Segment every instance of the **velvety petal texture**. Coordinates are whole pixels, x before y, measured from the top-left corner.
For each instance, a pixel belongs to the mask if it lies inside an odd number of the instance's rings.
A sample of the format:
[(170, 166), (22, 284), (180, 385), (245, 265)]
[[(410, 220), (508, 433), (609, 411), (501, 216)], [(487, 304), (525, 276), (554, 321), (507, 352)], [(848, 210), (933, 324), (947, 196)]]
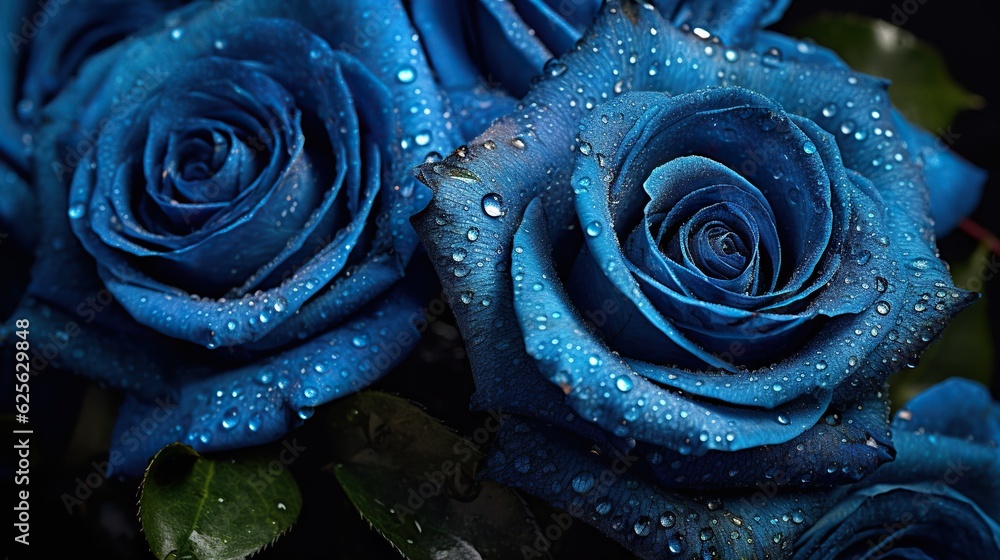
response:
[[(462, 130), (467, 138), (473, 138), (495, 119), (513, 110), (513, 98), (521, 99), (541, 74), (561, 75), (567, 68), (555, 59), (572, 49), (592, 23), (602, 5), (602, 0), (408, 0), (408, 6), (415, 26), (423, 41), (433, 68), (461, 119)], [(777, 21), (791, 0), (654, 0), (651, 4), (675, 25), (711, 31), (724, 42), (736, 46), (748, 46), (753, 44), (759, 28)]]
[[(539, 81), (515, 111), (442, 161), (421, 165), (420, 178), (436, 192), (431, 205), (413, 219), (454, 304), (476, 377), (475, 407), (494, 408), (569, 430), (605, 448), (651, 457), (646, 473), (662, 486), (681, 489), (824, 486), (859, 480), (896, 455), (888, 427), (887, 378), (911, 362), (974, 295), (956, 288), (935, 250), (924, 172), (894, 127), (884, 82), (836, 65), (784, 59), (720, 43), (704, 33), (679, 29), (653, 6), (610, 3), (574, 50), (557, 61), (566, 70)], [(840, 130), (844, 119), (855, 123), (850, 136)], [(838, 108), (839, 120), (824, 117), (831, 104)], [(892, 165), (871, 166), (875, 158)]]
[[(126, 459), (110, 468), (135, 474), (161, 446), (179, 439), (205, 451), (269, 442), (303, 421), (315, 406), (377, 380), (406, 355), (419, 338), (420, 305), (433, 291), (433, 275), (418, 254), (418, 240), (407, 219), (427, 203), (428, 192), (408, 171), (430, 155), (455, 147), (457, 138), (401, 3), (246, 1), (239, 3), (193, 4), (171, 14), (164, 24), (92, 57), (75, 80), (46, 108), (35, 170), (42, 197), (53, 201), (44, 218), (45, 231), (29, 290), (35, 298), (25, 312), (69, 318), (84, 333), (129, 332), (140, 351), (120, 352), (114, 368), (98, 358), (80, 359), (69, 349), (53, 357), (61, 366), (130, 390), (112, 441)], [(363, 50), (353, 44), (359, 24), (396, 30), (370, 39), (379, 43)], [(147, 375), (123, 379), (120, 371), (133, 369), (143, 354), (164, 357)], [(116, 337), (95, 339), (80, 355), (102, 356)], [(85, 334), (70, 334), (67, 349)]]
[(992, 401), (986, 388), (974, 382), (954, 378), (931, 388), (915, 398), (897, 413), (893, 421), (894, 438), (899, 452), (896, 462), (887, 465), (853, 489), (802, 536), (796, 546), (796, 559), (863, 558), (944, 558), (967, 559), (992, 558), (1000, 555), (1000, 444), (1000, 405)]
[(543, 499), (600, 530), (641, 558), (776, 558), (817, 559), (890, 558), (994, 558), (1000, 551), (1000, 528), (997, 524), (1000, 491), (996, 481), (1000, 457), (997, 441), (998, 405), (982, 385), (955, 379), (929, 389), (898, 412), (891, 428), (899, 451), (897, 458), (858, 484), (811, 490), (781, 489), (780, 480), (788, 475), (781, 465), (771, 477), (752, 488), (679, 492), (656, 484), (648, 469), (664, 461), (660, 455), (645, 455), (637, 449), (617, 450), (548, 425), (513, 417), (506, 419), (497, 435), (496, 448), (480, 475), (524, 490)]
[[(986, 172), (973, 165), (951, 150), (949, 146), (954, 139), (950, 130), (937, 131), (941, 136), (935, 136), (906, 120), (894, 107), (890, 112), (892, 124), (898, 137), (902, 139), (916, 164), (923, 168), (925, 182), (929, 190), (930, 202), (930, 215), (933, 220), (936, 235), (943, 236), (955, 228), (961, 219), (970, 214), (979, 202), (986, 179)], [(781, 60), (786, 58), (809, 64), (848, 68), (836, 53), (809, 41), (799, 40), (776, 33), (763, 31), (755, 42), (754, 50), (769, 60)], [(863, 130), (858, 130), (854, 120), (842, 117), (839, 104), (831, 103), (822, 112), (823, 118), (839, 124), (840, 133), (848, 137), (868, 134)], [(869, 164), (874, 168), (895, 165), (893, 161), (873, 158)], [(879, 111), (880, 119), (885, 117)]]

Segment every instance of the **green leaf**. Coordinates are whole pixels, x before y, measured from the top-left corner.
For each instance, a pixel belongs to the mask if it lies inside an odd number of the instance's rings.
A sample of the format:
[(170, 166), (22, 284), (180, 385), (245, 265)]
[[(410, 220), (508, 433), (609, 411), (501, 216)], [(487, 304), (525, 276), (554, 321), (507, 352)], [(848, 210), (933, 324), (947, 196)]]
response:
[(848, 64), (859, 71), (891, 80), (889, 91), (892, 101), (907, 118), (931, 131), (942, 131), (952, 123), (956, 114), (963, 109), (983, 107), (983, 99), (963, 89), (950, 75), (944, 60), (936, 49), (909, 32), (884, 21), (850, 14), (836, 14), (824, 13), (795, 26), (792, 34), (810, 39), (835, 51)]
[[(934, 344), (925, 351), (918, 366), (912, 370), (905, 370), (890, 378), (892, 401), (897, 408), (930, 386), (950, 377), (966, 377), (990, 385), (995, 355), (990, 327), (987, 298), (984, 296), (957, 315)], [(956, 286), (972, 291), (984, 291), (984, 283), (996, 274), (996, 261), (988, 247), (984, 244), (978, 247), (966, 262), (953, 268), (952, 275)]]
[(246, 557), (265, 547), (290, 528), (299, 515), (302, 501), (298, 486), (288, 470), (283, 468), (278, 474), (268, 469), (269, 459), (254, 457), (216, 461), (202, 457), (190, 447), (176, 442), (161, 449), (153, 459), (144, 476), (140, 500), (140, 515), (143, 529), (152, 552), (160, 559), (195, 559), (202, 560)]
[[(532, 558), (548, 558), (548, 545), (525, 504), (513, 490), (494, 483), (476, 481), (473, 474), (482, 454), (471, 441), (460, 437), (408, 401), (382, 393), (369, 391), (340, 401), (333, 406), (327, 419), (337, 462), (332, 470), (351, 501), (365, 519), (408, 558), (415, 560), (442, 558), (473, 558), (524, 559), (523, 547), (530, 549)], [(482, 442), (497, 427), (496, 418), (490, 417), (473, 434), (473, 440)]]

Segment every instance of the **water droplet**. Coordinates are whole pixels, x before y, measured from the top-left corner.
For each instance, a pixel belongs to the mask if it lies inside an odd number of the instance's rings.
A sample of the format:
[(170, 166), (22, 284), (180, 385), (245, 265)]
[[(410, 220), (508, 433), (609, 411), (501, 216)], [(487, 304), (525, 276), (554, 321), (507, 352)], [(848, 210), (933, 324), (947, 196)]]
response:
[(468, 253), (465, 249), (460, 248), (456, 248), (452, 254), (452, 258), (455, 262), (459, 262), (463, 261), (466, 257)]
[(602, 228), (602, 223), (598, 221), (594, 221), (587, 225), (586, 230), (587, 235), (591, 237), (596, 237), (601, 234)]
[(483, 147), (487, 150), (494, 150), (496, 147), (496, 143), (492, 140), (488, 140), (483, 143)]
[(573, 479), (571, 484), (574, 491), (582, 494), (588, 492), (593, 488), (595, 480), (593, 475), (588, 472), (579, 472)]
[(85, 205), (81, 204), (75, 204), (69, 207), (68, 215), (72, 219), (78, 219), (83, 217), (86, 213), (86, 209)]
[(885, 301), (881, 301), (876, 304), (876, 312), (881, 315), (888, 315), (891, 309), (891, 307), (889, 303)]
[(431, 140), (431, 134), (428, 130), (424, 130), (417, 133), (414, 137), (414, 142), (419, 146), (425, 146), (429, 144)]
[(609, 513), (612, 508), (612, 504), (609, 498), (604, 497), (597, 500), (595, 504), (595, 511), (601, 515), (605, 515)]
[(875, 283), (876, 291), (880, 293), (885, 293), (888, 287), (888, 281), (883, 277), (877, 276), (875, 279)]
[(739, 55), (737, 51), (731, 49), (727, 49), (724, 54), (726, 60), (730, 62), (734, 62), (739, 59)]
[(548, 74), (553, 77), (557, 77), (565, 73), (568, 68), (566, 64), (562, 62), (557, 59), (553, 58), (546, 62), (544, 66), (544, 71)]
[(635, 523), (633, 528), (636, 535), (643, 537), (649, 535), (650, 533), (652, 522), (648, 517), (640, 517)]
[(236, 426), (239, 422), (239, 409), (234, 407), (229, 409), (223, 414), (223, 418), (221, 423), (224, 429), (231, 429)]
[(766, 66), (775, 67), (781, 64), (783, 56), (781, 51), (775, 47), (771, 47), (764, 52), (761, 57), (761, 62)]
[(478, 228), (472, 227), (467, 232), (467, 239), (470, 241), (475, 241), (479, 239), (480, 232)]
[(363, 335), (359, 335), (352, 338), (352, 345), (357, 348), (362, 348), (366, 346), (368, 342), (366, 337)]
[(319, 394), (319, 392), (316, 388), (312, 387), (305, 387), (303, 390), (303, 396), (307, 399), (312, 399), (316, 398)]
[(616, 382), (616, 386), (620, 391), (625, 392), (629, 392), (633, 387), (633, 383), (631, 379), (627, 376), (618, 378)]
[(855, 126), (854, 122), (850, 120), (847, 120), (841, 123), (840, 130), (844, 135), (850, 134), (855, 131)]
[(665, 528), (670, 528), (674, 526), (676, 522), (676, 516), (673, 512), (667, 511), (662, 513), (659, 519), (660, 525)]
[(503, 200), (500, 194), (494, 193), (487, 193), (482, 199), (482, 209), (487, 216), (494, 218), (502, 217), (506, 214), (506, 210), (503, 206)]
[(790, 424), (790, 420), (786, 415), (780, 414), (777, 416), (777, 420), (779, 424), (786, 425)]
[(183, 35), (185, 31), (181, 28), (177, 28), (173, 30), (172, 30), (170, 34), (171, 39), (175, 40), (179, 40)]
[(928, 260), (920, 258), (916, 258), (911, 263), (911, 268), (922, 271), (929, 269), (930, 264)]
[(817, 148), (814, 143), (810, 141), (806, 141), (802, 147), (803, 151), (807, 154), (816, 154)]
[(396, 75), (397, 80), (401, 83), (407, 84), (412, 82), (415, 80), (416, 74), (415, 70), (411, 67), (407, 66), (403, 66), (403, 67), (399, 69)]
[(261, 428), (262, 424), (262, 420), (260, 416), (255, 414), (251, 416), (248, 420), (247, 426), (250, 431), (255, 432)]
[(822, 111), (823, 116), (829, 118), (835, 116), (837, 112), (837, 107), (835, 103), (830, 103), (823, 108)]
[(701, 529), (699, 533), (699, 538), (703, 541), (708, 541), (715, 535), (711, 528), (706, 527)]
[(306, 420), (313, 416), (315, 410), (311, 407), (307, 406), (299, 409), (297, 412), (298, 417), (303, 420)]
[(815, 369), (819, 371), (823, 371), (823, 370), (827, 369), (828, 365), (826, 361), (822, 360), (819, 360), (815, 365)]

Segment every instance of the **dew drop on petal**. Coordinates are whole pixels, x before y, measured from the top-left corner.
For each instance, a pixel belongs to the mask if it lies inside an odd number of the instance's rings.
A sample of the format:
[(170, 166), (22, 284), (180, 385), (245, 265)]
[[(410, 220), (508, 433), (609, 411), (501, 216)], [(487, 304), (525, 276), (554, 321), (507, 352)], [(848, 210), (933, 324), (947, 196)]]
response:
[(401, 83), (407, 84), (413, 82), (416, 77), (416, 71), (412, 67), (406, 66), (402, 66), (397, 72), (396, 76), (397, 80)]
[(597, 500), (595, 504), (595, 511), (600, 515), (606, 515), (611, 511), (612, 507), (612, 503), (608, 498), (604, 497)]
[(503, 200), (500, 194), (494, 193), (487, 193), (482, 199), (482, 208), (484, 213), (488, 216), (494, 218), (502, 217), (507, 213), (503, 206)]
[(650, 533), (652, 522), (648, 517), (642, 517), (636, 521), (633, 527), (635, 533), (639, 536), (644, 537), (649, 535)]
[(69, 208), (68, 215), (71, 219), (78, 219), (83, 217), (86, 213), (86, 207), (82, 204), (74, 204)]
[(593, 475), (588, 472), (579, 472), (572, 480), (571, 485), (574, 491), (582, 494), (588, 492), (593, 488), (595, 480)]

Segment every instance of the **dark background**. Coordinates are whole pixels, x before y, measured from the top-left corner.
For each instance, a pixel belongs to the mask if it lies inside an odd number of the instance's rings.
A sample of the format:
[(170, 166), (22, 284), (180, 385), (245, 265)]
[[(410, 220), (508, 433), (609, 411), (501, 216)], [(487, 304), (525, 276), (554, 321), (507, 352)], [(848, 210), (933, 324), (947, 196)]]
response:
[[(83, 442), (65, 429), (57, 430), (54, 417), (52, 430), (41, 425), (32, 458), (32, 556), (77, 556), (97, 551), (104, 558), (151, 558), (136, 518), (137, 480), (106, 480), (71, 514), (67, 514), (60, 495), (74, 492), (78, 481), (94, 471), (91, 462), (106, 459), (97, 451), (100, 442)], [(999, 52), (996, 22), (986, 2), (950, 0), (909, 0), (910, 5), (920, 5), (902, 27), (934, 45), (942, 53), (958, 83), (987, 100), (985, 108), (960, 115), (951, 129), (960, 136), (952, 149), (992, 173), (981, 204), (972, 218), (990, 231), (1000, 231), (1000, 198), (995, 186), (1000, 170), (997, 165), (998, 98), (993, 83), (996, 64), (988, 62)], [(397, 558), (401, 557), (354, 510), (332, 476), (322, 468), (333, 460), (323, 430), (311, 429), (295, 434), (311, 451), (290, 466), (304, 493), (304, 507), (296, 528), (256, 558)], [(429, 413), (465, 435), (483, 424), (484, 416), (466, 411), (473, 388), (461, 340), (450, 316), (435, 322), (417, 352), (398, 370), (374, 388), (405, 395), (425, 406)], [(106, 425), (110, 418), (94, 418), (89, 411), (115, 408), (115, 395), (88, 388), (87, 382), (54, 372), (33, 382), (33, 411), (37, 401), (67, 419), (81, 415), (80, 395), (88, 395), (81, 422), (91, 425)], [(894, 5), (903, 7), (904, 1), (887, 2), (866, 0), (798, 0), (775, 29), (788, 31), (801, 21), (823, 11), (852, 12), (890, 21)], [(580, 523), (575, 523), (553, 548), (557, 558), (629, 558), (619, 546)], [(939, 241), (943, 259), (956, 263), (969, 256), (977, 243), (960, 230)], [(1000, 295), (997, 280), (988, 284), (992, 325), (1000, 325)], [(993, 393), (1000, 398), (1000, 386), (994, 380)], [(70, 440), (79, 450), (65, 453)], [(993, 329), (994, 342), (998, 340), (1000, 329)]]
[[(912, 12), (901, 27), (934, 46), (944, 58), (955, 81), (967, 90), (984, 98), (986, 103), (982, 109), (965, 111), (959, 114), (951, 128), (952, 132), (960, 136), (950, 148), (989, 173), (980, 205), (970, 218), (995, 234), (1000, 233), (1000, 193), (997, 188), (1000, 177), (1000, 163), (997, 156), (1000, 101), (995, 84), (997, 65), (987, 62), (1000, 45), (996, 25), (994, 4), (977, 0), (901, 0), (883, 1), (861, 0), (795, 0), (782, 20), (773, 28), (789, 33), (797, 23), (823, 12), (850, 12), (891, 22), (897, 7), (903, 13)], [(962, 231), (956, 230), (938, 241), (942, 258), (951, 264), (965, 261), (978, 243)], [(994, 349), (1000, 345), (1000, 283), (996, 280), (985, 283)], [(992, 392), (1000, 400), (1000, 361), (994, 360)]]

